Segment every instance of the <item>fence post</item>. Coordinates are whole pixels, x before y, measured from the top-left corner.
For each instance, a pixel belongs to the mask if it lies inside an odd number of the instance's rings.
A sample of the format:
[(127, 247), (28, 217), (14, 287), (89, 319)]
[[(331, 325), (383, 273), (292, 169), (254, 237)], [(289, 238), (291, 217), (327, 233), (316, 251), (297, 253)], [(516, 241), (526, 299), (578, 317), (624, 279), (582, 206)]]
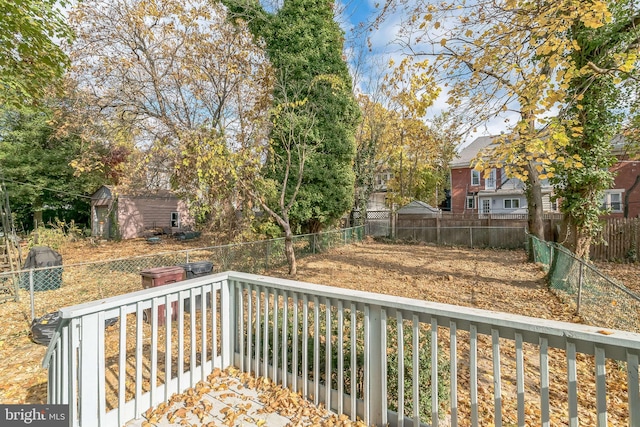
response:
[(389, 238), (394, 239), (396, 236), (396, 229), (395, 231), (396, 224), (394, 220), (394, 213), (393, 208), (392, 208), (389, 214)]
[(314, 233), (313, 236), (312, 254), (314, 254), (316, 253), (317, 239), (318, 234), (316, 233)]
[(270, 240), (267, 240), (266, 242), (265, 255), (265, 271), (268, 271), (269, 269), (269, 256)]
[(580, 260), (579, 259), (580, 264), (579, 269), (579, 280), (578, 287), (577, 308), (577, 312), (578, 316), (580, 314), (581, 302), (581, 297), (583, 285), (583, 275), (584, 263)]
[(470, 244), (470, 248), (473, 248), (473, 236), (472, 227), (469, 227), (469, 234)]
[(34, 287), (34, 280), (33, 269), (32, 267), (29, 271), (29, 282), (30, 296), (31, 314), (31, 318), (32, 322), (35, 318), (35, 314)]
[(189, 250), (186, 250), (186, 263), (189, 263)]

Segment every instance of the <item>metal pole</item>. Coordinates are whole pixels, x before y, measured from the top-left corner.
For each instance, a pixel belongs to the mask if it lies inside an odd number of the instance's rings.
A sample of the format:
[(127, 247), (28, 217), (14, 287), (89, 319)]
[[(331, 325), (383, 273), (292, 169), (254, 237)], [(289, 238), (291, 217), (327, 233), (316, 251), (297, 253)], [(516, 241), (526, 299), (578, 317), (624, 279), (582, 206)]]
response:
[(265, 271), (268, 271), (269, 269), (269, 244), (270, 240), (267, 240), (266, 242), (265, 255)]
[(583, 272), (584, 264), (580, 259), (579, 276), (578, 294), (577, 305), (577, 312), (578, 316), (580, 314), (581, 302), (581, 297), (583, 285)]
[(32, 322), (35, 318), (35, 311), (34, 290), (34, 284), (33, 269), (29, 269), (29, 280), (30, 294), (31, 316), (31, 317)]

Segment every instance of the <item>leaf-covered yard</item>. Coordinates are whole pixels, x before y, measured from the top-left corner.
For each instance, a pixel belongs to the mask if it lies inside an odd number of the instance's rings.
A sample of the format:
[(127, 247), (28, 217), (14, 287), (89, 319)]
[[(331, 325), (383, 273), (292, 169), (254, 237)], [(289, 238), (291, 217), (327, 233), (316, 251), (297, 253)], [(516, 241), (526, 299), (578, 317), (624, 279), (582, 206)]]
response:
[[(422, 245), (397, 245), (368, 242), (363, 244), (353, 245), (299, 260), (297, 279), (322, 284), (505, 312), (578, 323), (579, 318), (548, 291), (544, 281), (544, 274), (538, 266), (527, 262), (523, 251), (487, 250), (441, 247)], [(45, 348), (29, 341), (29, 300), (24, 298), (18, 303), (11, 302), (0, 305), (0, 315), (4, 322), (0, 337), (0, 399), (2, 403), (44, 402), (46, 398), (46, 371), (40, 367)], [(550, 365), (552, 375), (552, 395), (561, 400), (552, 408), (552, 424), (560, 426), (565, 403), (560, 399), (566, 386), (566, 362), (561, 351), (550, 351)], [(608, 365), (609, 378), (607, 386), (613, 403), (610, 414), (610, 421), (625, 424), (625, 410), (617, 411), (615, 402), (624, 396), (624, 370)], [(509, 361), (512, 357), (513, 350), (508, 344), (503, 346), (503, 403), (507, 409), (515, 400), (515, 383), (511, 382), (514, 377)], [(584, 378), (580, 386), (582, 408), (589, 408), (594, 404), (591, 389), (594, 378), (589, 358), (583, 357), (578, 361), (579, 377)], [(490, 359), (490, 353), (478, 355), (486, 361), (481, 365), (479, 397), (488, 403), (493, 401)], [(467, 416), (468, 407), (464, 383), (468, 378), (468, 367), (461, 357), (459, 369), (459, 395), (461, 416)], [(539, 382), (535, 349), (525, 347), (525, 351), (532, 351), (524, 374), (534, 389)], [(539, 415), (538, 398), (532, 395), (527, 415), (533, 421)], [(288, 277), (283, 268), (268, 273), (273, 276)], [(60, 306), (72, 304), (68, 299), (74, 292), (67, 292)], [(580, 420), (587, 425), (592, 421), (584, 410)], [(120, 242), (119, 257), (125, 254), (127, 242)], [(465, 337), (461, 335), (459, 349), (461, 353), (468, 351), (464, 346)], [(492, 422), (493, 414), (489, 412), (481, 414), (487, 422)], [(503, 420), (510, 423), (516, 414), (505, 413)], [(55, 298), (62, 291), (48, 291), (47, 298)], [(72, 251), (88, 251), (79, 244)], [(78, 257), (67, 249), (67, 259)], [(84, 282), (81, 286), (92, 286), (91, 282)], [(446, 350), (447, 343), (443, 341), (442, 346)]]

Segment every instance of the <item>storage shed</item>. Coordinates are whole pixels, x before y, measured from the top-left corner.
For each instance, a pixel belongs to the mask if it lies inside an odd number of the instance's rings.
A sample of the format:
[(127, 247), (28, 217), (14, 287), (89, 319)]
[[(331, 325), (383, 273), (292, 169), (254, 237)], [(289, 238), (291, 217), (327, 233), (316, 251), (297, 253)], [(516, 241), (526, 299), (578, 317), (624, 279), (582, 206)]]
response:
[(99, 188), (91, 197), (92, 236), (100, 236), (106, 238), (116, 238), (129, 239), (143, 236), (145, 232), (151, 229), (160, 230), (168, 234), (192, 227), (194, 223), (189, 215), (186, 203), (178, 198), (173, 192), (166, 190), (161, 190), (151, 193), (132, 195), (120, 194), (112, 187), (106, 185)]

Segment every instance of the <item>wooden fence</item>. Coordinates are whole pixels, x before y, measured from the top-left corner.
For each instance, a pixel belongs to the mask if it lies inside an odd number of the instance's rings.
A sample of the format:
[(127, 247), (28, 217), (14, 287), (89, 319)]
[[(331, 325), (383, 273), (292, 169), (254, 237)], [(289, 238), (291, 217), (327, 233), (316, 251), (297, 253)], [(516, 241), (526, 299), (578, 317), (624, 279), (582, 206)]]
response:
[(607, 261), (617, 261), (638, 262), (638, 243), (640, 240), (640, 218), (608, 218), (601, 233), (594, 240), (591, 249), (590, 256), (592, 260)]
[[(433, 229), (448, 228), (452, 229), (459, 228), (527, 228), (527, 214), (513, 214), (509, 215), (501, 214), (489, 214), (483, 215), (473, 214), (452, 214), (444, 213), (439, 216), (429, 216), (418, 214), (397, 214), (395, 227), (397, 230), (422, 228)], [(545, 214), (543, 220), (545, 231), (545, 239), (550, 241), (553, 240), (554, 230), (561, 222), (562, 216), (558, 214)]]
[[(455, 214), (444, 212), (436, 216), (431, 216), (419, 214), (396, 214), (390, 215), (388, 211), (380, 212), (373, 211), (367, 218), (367, 234), (371, 235), (429, 241), (434, 243), (446, 235), (450, 237), (444, 240), (456, 242), (455, 234), (457, 228), (462, 234), (467, 233), (466, 229), (472, 228), (503, 229), (527, 228), (527, 214), (496, 214), (478, 215), (477, 213)], [(590, 259), (598, 261), (615, 261), (636, 262), (640, 261), (640, 218), (604, 218), (603, 231), (594, 240), (591, 248)], [(554, 241), (562, 221), (562, 214), (548, 213), (543, 216), (546, 241)], [(458, 238), (466, 242), (471, 238), (461, 237)], [(486, 243), (490, 246), (494, 243)]]

